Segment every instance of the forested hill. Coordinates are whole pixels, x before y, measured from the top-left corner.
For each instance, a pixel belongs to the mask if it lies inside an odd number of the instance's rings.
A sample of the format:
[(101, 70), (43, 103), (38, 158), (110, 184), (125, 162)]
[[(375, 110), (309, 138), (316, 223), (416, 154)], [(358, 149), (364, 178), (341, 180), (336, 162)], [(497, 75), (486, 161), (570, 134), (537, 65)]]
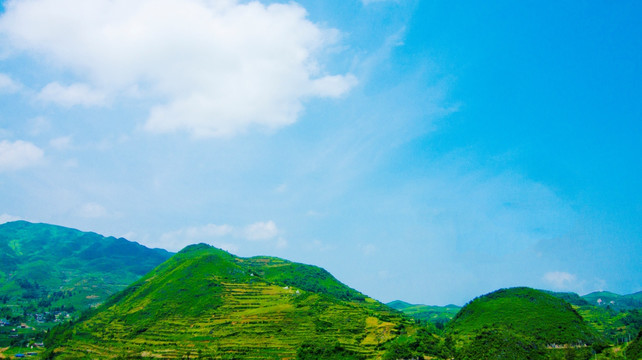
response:
[(513, 359), (550, 359), (551, 353), (556, 347), (578, 349), (590, 349), (592, 345), (604, 343), (602, 337), (585, 322), (569, 303), (543, 291), (527, 288), (512, 288), (499, 290), (477, 298), (466, 305), (447, 326), (446, 333), (455, 340), (457, 352), (461, 359), (495, 358), (502, 353), (510, 353)]
[(33, 326), (54, 322), (59, 315), (65, 316), (74, 314), (103, 302), (111, 295), (121, 290), (164, 261), (171, 257), (172, 253), (159, 249), (150, 249), (137, 243), (121, 238), (105, 237), (95, 233), (47, 224), (36, 224), (24, 221), (16, 221), (0, 225), (0, 318), (9, 323), (26, 323)]

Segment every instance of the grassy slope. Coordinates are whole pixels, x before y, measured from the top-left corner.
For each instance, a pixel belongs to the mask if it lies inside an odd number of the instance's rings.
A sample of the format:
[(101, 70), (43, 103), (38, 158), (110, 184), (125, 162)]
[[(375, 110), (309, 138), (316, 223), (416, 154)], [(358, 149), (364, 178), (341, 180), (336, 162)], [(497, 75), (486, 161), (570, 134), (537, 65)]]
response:
[(35, 319), (35, 314), (43, 314), (63, 307), (73, 313), (103, 302), (111, 295), (123, 289), (172, 255), (164, 250), (150, 249), (129, 241), (47, 224), (34, 224), (23, 221), (0, 224), (0, 318), (8, 318), (16, 322), (25, 322), (31, 325), (38, 325)]
[(505, 346), (492, 343), (496, 340), (510, 338), (512, 343), (516, 343), (521, 350), (527, 358), (537, 358), (543, 349), (554, 344), (564, 344), (573, 345), (592, 344), (600, 338), (582, 319), (567, 302), (544, 292), (528, 288), (513, 288), (499, 290), (475, 299), (464, 307), (447, 327), (446, 333), (454, 339), (461, 354), (482, 351), (482, 353), (461, 357), (466, 358), (492, 355), (483, 351), (500, 351)]
[(396, 312), (340, 283), (323, 269), (267, 257), (239, 258), (203, 244), (188, 247), (137, 282), (66, 333), (61, 330), (50, 341), (59, 343), (55, 353), (63, 358), (89, 355), (93, 357), (128, 356), (160, 356), (166, 358), (176, 358), (199, 353), (203, 356), (222, 357), (239, 357), (245, 359), (293, 358), (306, 339), (321, 343), (339, 343), (344, 348), (367, 358), (376, 358), (384, 352), (380, 345), (396, 337), (399, 328), (412, 329), (413, 324)]

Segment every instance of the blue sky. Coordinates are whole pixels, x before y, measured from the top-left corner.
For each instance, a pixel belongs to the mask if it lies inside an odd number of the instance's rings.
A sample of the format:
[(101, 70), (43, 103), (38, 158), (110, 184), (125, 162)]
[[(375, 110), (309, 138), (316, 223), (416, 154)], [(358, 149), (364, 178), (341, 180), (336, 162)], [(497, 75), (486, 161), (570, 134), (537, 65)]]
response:
[(474, 297), (502, 287), (522, 285), (583, 294), (602, 289), (622, 293), (642, 292), (642, 191), (639, 185), (642, 177), (642, 88), (642, 7), (635, 1), (454, 3), (450, 1), (333, 1), (267, 2), (175, 0), (13, 0), (0, 3), (0, 221), (23, 219), (94, 231), (176, 251), (191, 243), (206, 242), (242, 256), (272, 255), (325, 267), (344, 283), (384, 302), (396, 299), (425, 304), (463, 304)]

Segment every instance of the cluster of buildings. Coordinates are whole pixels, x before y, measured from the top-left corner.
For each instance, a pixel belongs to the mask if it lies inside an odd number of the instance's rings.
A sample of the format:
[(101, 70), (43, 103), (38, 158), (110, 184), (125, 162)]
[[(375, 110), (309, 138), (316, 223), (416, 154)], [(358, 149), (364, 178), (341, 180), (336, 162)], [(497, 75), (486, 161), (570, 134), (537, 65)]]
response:
[(59, 322), (70, 318), (70, 314), (65, 311), (55, 311), (51, 312), (48, 312), (32, 314), (37, 323), (41, 324), (47, 322)]

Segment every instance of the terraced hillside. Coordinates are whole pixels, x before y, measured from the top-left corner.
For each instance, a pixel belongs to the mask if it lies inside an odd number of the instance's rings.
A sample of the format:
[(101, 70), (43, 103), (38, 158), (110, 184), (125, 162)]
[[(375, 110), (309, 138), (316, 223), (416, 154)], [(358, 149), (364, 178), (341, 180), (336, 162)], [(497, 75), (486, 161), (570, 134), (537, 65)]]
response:
[(268, 359), (314, 358), (304, 352), (320, 351), (316, 344), (327, 344), (341, 352), (343, 358), (377, 358), (385, 353), (384, 343), (396, 338), (401, 331), (407, 336), (417, 331), (413, 322), (387, 307), (340, 283), (323, 269), (268, 257), (240, 258), (207, 245), (201, 244), (188, 247), (144, 277), (99, 309), (69, 328), (60, 327), (51, 332), (47, 344), (52, 355), (61, 358), (93, 357), (106, 358), (117, 356), (179, 358), (191, 355), (219, 358)]

